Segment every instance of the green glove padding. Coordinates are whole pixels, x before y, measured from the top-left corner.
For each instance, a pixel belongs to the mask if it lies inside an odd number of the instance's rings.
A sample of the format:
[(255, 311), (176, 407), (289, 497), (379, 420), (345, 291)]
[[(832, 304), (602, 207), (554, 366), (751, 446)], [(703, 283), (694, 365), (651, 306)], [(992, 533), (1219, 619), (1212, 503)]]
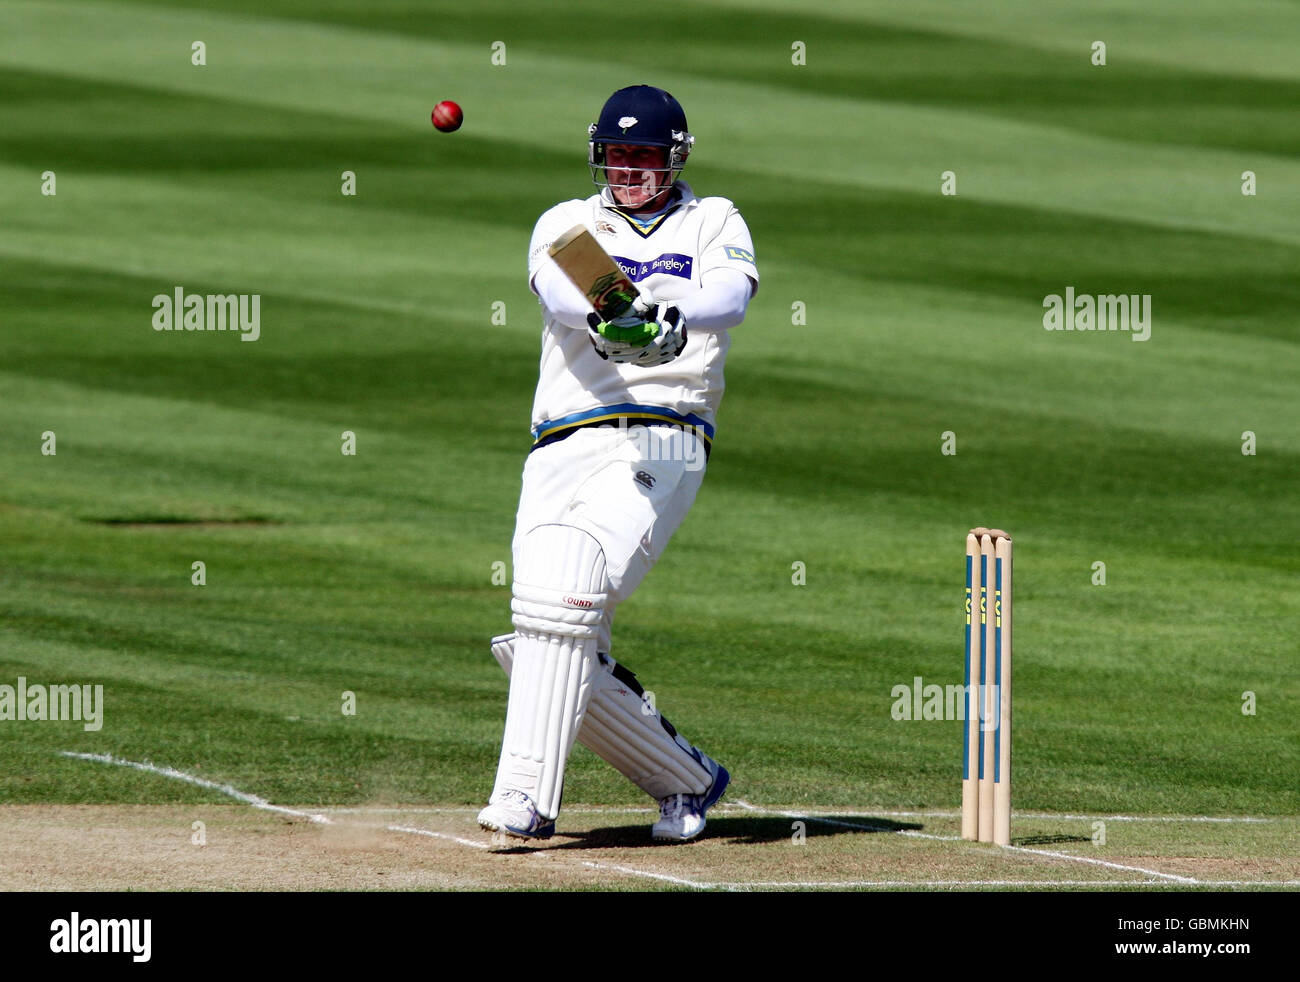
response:
[(659, 325), (654, 322), (630, 321), (624, 319), (614, 322), (602, 322), (595, 329), (601, 336), (610, 341), (642, 347), (651, 342), (659, 334)]

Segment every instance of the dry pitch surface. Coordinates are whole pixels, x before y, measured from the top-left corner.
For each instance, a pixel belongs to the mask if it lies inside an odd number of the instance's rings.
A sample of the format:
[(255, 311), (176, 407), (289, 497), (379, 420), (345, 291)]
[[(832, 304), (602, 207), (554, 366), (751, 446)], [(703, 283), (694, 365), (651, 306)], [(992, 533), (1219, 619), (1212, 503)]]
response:
[[(807, 814), (732, 802), (714, 809), (704, 839), (684, 846), (656, 846), (648, 840), (652, 810), (568, 806), (553, 840), (503, 854), (489, 852), (472, 807), (320, 809), (283, 814), (240, 805), (92, 806), (6, 806), (0, 809), (0, 854), (12, 858), (0, 870), (1, 890), (502, 890), (1045, 889), (1300, 889), (1300, 818), (1180, 818), (1020, 815), (1010, 849), (960, 841), (955, 812)], [(194, 822), (203, 822), (204, 845), (195, 844)], [(1094, 842), (1097, 822), (1104, 822), (1105, 844)]]

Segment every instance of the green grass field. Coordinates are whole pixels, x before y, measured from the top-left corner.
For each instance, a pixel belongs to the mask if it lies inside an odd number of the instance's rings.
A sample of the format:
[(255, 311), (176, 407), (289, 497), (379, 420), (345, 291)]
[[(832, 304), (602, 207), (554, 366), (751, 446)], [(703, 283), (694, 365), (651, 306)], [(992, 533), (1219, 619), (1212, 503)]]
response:
[[(540, 317), (525, 280), (525, 253), (535, 217), (558, 200), (589, 195), (585, 127), (614, 88), (649, 81), (680, 98), (699, 142), (684, 175), (699, 193), (732, 197), (752, 230), (763, 285), (733, 343), (713, 460), (697, 503), (660, 565), (618, 615), (614, 647), (681, 730), (732, 769), (732, 800), (826, 815), (957, 808), (961, 722), (891, 719), (894, 685), (961, 682), (963, 537), (973, 524), (1001, 525), (1016, 536), (1015, 807), (1041, 815), (1265, 817), (1293, 831), (1300, 812), (1300, 552), (1300, 136), (1300, 6), (1288, 2), (1002, 3), (823, 2), (805, 13), (773, 0), (718, 0), (640, 18), (633, 42), (603, 36), (608, 4), (233, 1), (0, 4), (0, 69), (0, 683), (103, 683), (104, 725), (0, 720), (0, 805), (228, 804), (217, 791), (60, 755), (63, 750), (155, 762), (289, 806), (462, 806), (457, 834), (474, 837), (473, 810), (491, 789), (507, 689), (486, 642), (509, 628), (509, 587), (493, 581), (493, 563), (507, 562), (537, 368)], [(1254, 838), (1211, 824), (1076, 849), (1101, 856), (1212, 856), (1246, 864), (1221, 880), (1300, 880), (1295, 835)], [(152, 296), (187, 292), (261, 294), (261, 340), (152, 330)], [(1152, 295), (1152, 336), (1044, 331), (1042, 298), (1065, 292)], [(641, 807), (645, 797), (582, 748), (571, 761), (565, 802)], [(462, 131), (439, 134), (427, 114), (444, 97), (466, 108)], [(1033, 818), (1012, 827), (1022, 837), (1078, 834), (1081, 822)], [(1106, 66), (1089, 63), (1093, 41), (1108, 43)], [(856, 837), (855, 864), (883, 836)], [(943, 171), (956, 173), (956, 196), (939, 193)], [(356, 173), (357, 195), (340, 194), (342, 172)], [(356, 433), (356, 456), (339, 452), (343, 431)], [(191, 65), (192, 42), (206, 43), (206, 66)], [(986, 856), (971, 879), (999, 880)]]

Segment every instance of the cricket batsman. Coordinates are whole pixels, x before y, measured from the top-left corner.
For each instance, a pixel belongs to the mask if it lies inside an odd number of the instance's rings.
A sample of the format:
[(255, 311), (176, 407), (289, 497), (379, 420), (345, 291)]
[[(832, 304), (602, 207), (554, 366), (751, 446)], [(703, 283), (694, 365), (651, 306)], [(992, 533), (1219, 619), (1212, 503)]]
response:
[[(615, 610), (641, 583), (690, 509), (702, 482), (724, 386), (723, 370), (732, 328), (740, 324), (759, 283), (749, 229), (730, 199), (698, 196), (679, 177), (694, 144), (683, 109), (670, 93), (639, 84), (614, 92), (589, 130), (588, 162), (598, 194), (560, 203), (541, 215), (532, 234), (528, 263), (529, 286), (540, 300), (544, 324), (539, 379), (532, 411), (532, 447), (525, 464), (513, 543), (513, 633), (493, 639), (491, 651), (510, 677), (508, 708), (495, 786), (478, 820), (498, 848), (551, 837), (560, 808), (566, 762), (576, 738), (660, 803), (652, 837), (663, 842), (687, 842), (703, 832), (707, 810), (721, 797), (731, 777), (726, 769), (683, 737), (646, 697), (634, 674), (612, 657), (611, 629)], [(552, 244), (581, 224), (631, 282), (631, 305), (607, 321), (551, 255)]]

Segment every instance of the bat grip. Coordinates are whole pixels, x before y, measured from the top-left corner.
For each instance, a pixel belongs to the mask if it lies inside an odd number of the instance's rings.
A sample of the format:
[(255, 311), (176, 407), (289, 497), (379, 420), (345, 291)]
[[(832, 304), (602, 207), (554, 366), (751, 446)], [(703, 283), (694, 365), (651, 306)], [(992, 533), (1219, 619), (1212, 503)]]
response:
[(608, 295), (596, 310), (602, 320), (607, 322), (623, 316), (630, 312), (637, 296), (619, 292)]

